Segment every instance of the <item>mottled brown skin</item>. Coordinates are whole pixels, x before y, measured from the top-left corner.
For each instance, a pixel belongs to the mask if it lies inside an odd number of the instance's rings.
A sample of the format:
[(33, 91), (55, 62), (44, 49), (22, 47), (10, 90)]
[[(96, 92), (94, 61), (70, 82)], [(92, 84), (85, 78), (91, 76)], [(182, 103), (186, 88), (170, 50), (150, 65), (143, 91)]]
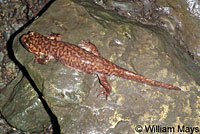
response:
[(54, 58), (56, 59), (66, 66), (72, 69), (91, 74), (97, 74), (99, 78), (100, 82), (104, 89), (100, 90), (102, 94), (106, 95), (106, 100), (109, 95), (110, 95), (111, 89), (111, 87), (106, 78), (106, 75), (113, 75), (121, 77), (127, 79), (140, 82), (145, 83), (149, 85), (167, 88), (168, 89), (177, 90), (181, 90), (181, 89), (172, 85), (152, 80), (139, 75), (122, 68), (109, 61), (101, 56), (97, 49), (95, 45), (90, 42), (81, 41), (83, 42), (77, 46), (66, 42), (60, 41), (61, 39), (61, 35), (59, 34), (55, 34), (53, 33), (47, 37), (43, 36), (42, 34), (31, 32), (27, 33), (29, 34), (24, 34), (21, 38), (21, 42), (28, 51), (36, 55), (35, 59), (33, 60), (37, 63), (42, 64), (47, 64), (50, 59)]

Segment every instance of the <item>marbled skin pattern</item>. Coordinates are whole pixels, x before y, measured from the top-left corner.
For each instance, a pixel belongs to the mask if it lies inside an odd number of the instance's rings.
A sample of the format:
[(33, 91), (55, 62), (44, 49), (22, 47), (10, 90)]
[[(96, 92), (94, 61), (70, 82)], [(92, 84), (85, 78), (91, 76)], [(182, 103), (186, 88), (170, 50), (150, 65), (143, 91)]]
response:
[(97, 74), (99, 78), (100, 82), (104, 89), (100, 90), (102, 94), (106, 95), (106, 99), (110, 94), (111, 90), (111, 87), (106, 78), (106, 75), (113, 75), (121, 77), (127, 79), (144, 83), (154, 86), (163, 87), (169, 89), (177, 90), (181, 90), (181, 89), (172, 85), (164, 83), (149, 79), (122, 68), (109, 61), (101, 56), (97, 49), (95, 45), (90, 42), (81, 41), (83, 42), (77, 46), (66, 42), (60, 41), (61, 39), (61, 35), (59, 34), (52, 34), (47, 37), (46, 37), (41, 34), (32, 32), (28, 32), (30, 33), (24, 34), (21, 38), (21, 42), (26, 49), (30, 52), (36, 55), (35, 59), (34, 61), (40, 64), (47, 64), (50, 59), (54, 58), (56, 59), (66, 66), (72, 69), (87, 73), (93, 74)]

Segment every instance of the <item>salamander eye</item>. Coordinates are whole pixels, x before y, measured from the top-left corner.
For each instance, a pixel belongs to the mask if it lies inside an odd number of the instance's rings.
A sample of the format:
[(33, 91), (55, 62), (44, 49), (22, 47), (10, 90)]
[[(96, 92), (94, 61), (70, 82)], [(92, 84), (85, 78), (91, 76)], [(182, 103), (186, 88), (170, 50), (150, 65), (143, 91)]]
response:
[(32, 36), (36, 33), (33, 32), (28, 33)]

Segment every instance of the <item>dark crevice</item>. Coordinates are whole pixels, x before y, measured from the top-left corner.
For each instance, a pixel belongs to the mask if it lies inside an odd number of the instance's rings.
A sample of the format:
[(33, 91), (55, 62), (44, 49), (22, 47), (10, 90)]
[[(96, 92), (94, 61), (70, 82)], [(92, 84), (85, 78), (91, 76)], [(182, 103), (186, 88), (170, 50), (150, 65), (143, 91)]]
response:
[(42, 97), (43, 97), (42, 93), (41, 93), (32, 79), (23, 65), (18, 61), (17, 60), (14, 55), (14, 53), (12, 47), (13, 41), (15, 37), (34, 21), (36, 17), (37, 18), (40, 17), (50, 6), (55, 0), (51, 0), (50, 2), (46, 4), (42, 10), (36, 15), (38, 16), (36, 16), (30, 20), (22, 27), (13, 34), (11, 35), (9, 41), (8, 39), (7, 45), (8, 55), (11, 60), (17, 65), (22, 72), (23, 74), (31, 84), (33, 88), (34, 88), (38, 95), (43, 105), (51, 120), (52, 125), (53, 129), (53, 133), (56, 134), (60, 134), (60, 128), (57, 118), (53, 113), (49, 107), (47, 103)]

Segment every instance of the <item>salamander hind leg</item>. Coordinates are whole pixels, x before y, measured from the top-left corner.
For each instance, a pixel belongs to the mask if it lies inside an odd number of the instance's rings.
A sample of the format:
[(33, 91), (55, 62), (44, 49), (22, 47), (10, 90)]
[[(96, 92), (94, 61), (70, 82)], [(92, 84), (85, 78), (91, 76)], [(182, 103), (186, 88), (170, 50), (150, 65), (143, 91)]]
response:
[(100, 83), (103, 87), (103, 89), (97, 89), (98, 93), (99, 92), (98, 96), (101, 95), (105, 95), (106, 97), (106, 101), (108, 97), (109, 96), (111, 91), (111, 87), (107, 80), (105, 75), (103, 74), (98, 74), (98, 76)]
[(49, 62), (50, 58), (48, 57), (44, 57), (36, 55), (34, 59), (34, 63), (35, 62), (39, 64), (47, 64)]
[(57, 33), (52, 33), (46, 38), (58, 41), (60, 41), (62, 37), (62, 35)]
[(81, 43), (77, 45), (80, 47), (83, 49), (84, 49), (89, 52), (93, 53), (95, 55), (100, 56), (100, 54), (97, 48), (93, 43), (84, 41), (85, 40), (81, 40)]

